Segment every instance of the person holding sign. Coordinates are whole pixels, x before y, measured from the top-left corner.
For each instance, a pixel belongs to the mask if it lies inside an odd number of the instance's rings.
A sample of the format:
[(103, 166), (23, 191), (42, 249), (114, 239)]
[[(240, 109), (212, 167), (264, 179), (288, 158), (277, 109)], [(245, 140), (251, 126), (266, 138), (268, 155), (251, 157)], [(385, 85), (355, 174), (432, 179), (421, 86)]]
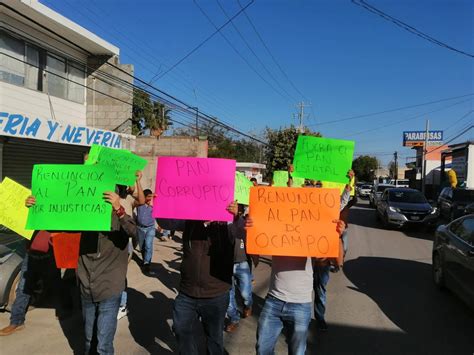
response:
[[(125, 288), (125, 282), (128, 263), (128, 247), (129, 237), (136, 238), (136, 225), (132, 217), (126, 214), (125, 209), (121, 206), (119, 194), (108, 191), (103, 193), (103, 199), (112, 206), (111, 225), (111, 230), (98, 232), (94, 231), (83, 231), (81, 236), (77, 276), (79, 280), (85, 331), (85, 354), (90, 352), (95, 325), (97, 329), (97, 352), (101, 354), (114, 354), (113, 342), (117, 325), (117, 315), (119, 310), (122, 294)], [(26, 200), (26, 207), (33, 207), (36, 203), (36, 199), (32, 196)]]
[(154, 193), (149, 189), (145, 189), (144, 192), (145, 200), (145, 204), (136, 207), (137, 230), (140, 248), (143, 260), (143, 272), (150, 272), (150, 265), (153, 254), (153, 242), (156, 234), (155, 219), (152, 217)]
[[(308, 327), (311, 320), (313, 272), (311, 257), (278, 256), (272, 256), (272, 268), (269, 291), (258, 322), (256, 351), (260, 355), (274, 354), (274, 348), (281, 331), (285, 328), (287, 336), (288, 354), (301, 355), (305, 354)], [(334, 220), (334, 227), (338, 234), (342, 234), (345, 228), (344, 222), (340, 220)], [(247, 228), (253, 228), (253, 220), (249, 217), (246, 224)]]
[(173, 328), (178, 344), (179, 353), (189, 355), (198, 354), (198, 333), (193, 323), (199, 319), (205, 331), (207, 342), (207, 354), (220, 355), (224, 353), (223, 339), (224, 321), (229, 302), (229, 289), (231, 288), (234, 262), (234, 242), (237, 236), (245, 235), (245, 223), (242, 217), (239, 217), (237, 203), (233, 202), (227, 208), (227, 212), (233, 216), (233, 223), (190, 220), (185, 221), (183, 236), (183, 259), (181, 265), (181, 272), (180, 289), (174, 303), (173, 314)]

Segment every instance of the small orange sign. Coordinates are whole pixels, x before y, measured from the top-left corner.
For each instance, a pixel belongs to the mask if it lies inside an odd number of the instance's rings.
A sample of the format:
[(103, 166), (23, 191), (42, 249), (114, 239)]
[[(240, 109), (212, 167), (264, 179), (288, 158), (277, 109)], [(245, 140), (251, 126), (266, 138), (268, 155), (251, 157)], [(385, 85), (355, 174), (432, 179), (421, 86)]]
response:
[(250, 188), (250, 205), (249, 214), (254, 226), (247, 229), (247, 253), (262, 255), (299, 256), (326, 258), (331, 257), (337, 258), (339, 254), (339, 236), (336, 230), (336, 225), (333, 221), (339, 219), (340, 198), (338, 189), (312, 188), (258, 187)]
[(80, 243), (81, 233), (51, 233), (52, 237), (54, 254), (57, 268), (72, 269), (76, 269), (78, 265)]

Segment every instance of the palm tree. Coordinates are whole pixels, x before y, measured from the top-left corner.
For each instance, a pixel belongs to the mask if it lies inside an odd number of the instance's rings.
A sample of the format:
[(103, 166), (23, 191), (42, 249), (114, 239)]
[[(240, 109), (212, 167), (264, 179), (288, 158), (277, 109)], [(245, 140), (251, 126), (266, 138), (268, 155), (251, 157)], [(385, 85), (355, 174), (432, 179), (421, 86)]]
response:
[(164, 133), (172, 124), (170, 116), (171, 109), (167, 108), (164, 104), (156, 101), (153, 104), (153, 114), (149, 118), (149, 119), (145, 121), (145, 127), (150, 129), (150, 135), (158, 137)]

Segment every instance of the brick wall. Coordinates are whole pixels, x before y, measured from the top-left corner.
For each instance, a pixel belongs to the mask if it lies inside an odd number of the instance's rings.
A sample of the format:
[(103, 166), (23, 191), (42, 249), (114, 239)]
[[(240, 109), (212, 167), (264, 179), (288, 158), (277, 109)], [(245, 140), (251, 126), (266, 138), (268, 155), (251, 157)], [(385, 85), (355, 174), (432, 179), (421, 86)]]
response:
[(207, 140), (200, 140), (194, 137), (187, 137), (137, 137), (135, 144), (135, 149), (134, 153), (148, 160), (148, 163), (144, 171), (142, 183), (143, 188), (150, 188), (153, 192), (155, 189), (155, 185), (156, 165), (157, 157), (162, 156), (179, 156), (202, 157), (207, 157), (208, 148), (208, 144)]

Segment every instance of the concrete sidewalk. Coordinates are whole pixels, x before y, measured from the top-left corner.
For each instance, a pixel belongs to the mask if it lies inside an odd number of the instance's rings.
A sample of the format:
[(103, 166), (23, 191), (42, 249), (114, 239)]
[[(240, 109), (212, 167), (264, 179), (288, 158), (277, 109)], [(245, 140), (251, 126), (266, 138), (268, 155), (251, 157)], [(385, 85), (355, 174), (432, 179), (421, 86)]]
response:
[[(162, 241), (155, 239), (152, 269), (153, 275), (143, 275), (137, 263), (139, 259), (137, 254), (129, 264), (128, 279), (128, 299), (129, 315), (119, 321), (114, 343), (116, 354), (167, 354), (176, 353), (176, 342), (171, 329), (173, 301), (176, 295), (179, 284), (181, 256), (181, 242), (178, 236), (172, 240)], [(65, 321), (57, 321), (54, 309), (37, 308), (27, 313), (26, 329), (7, 337), (0, 338), (0, 355), (19, 354), (83, 354), (83, 331), (81, 314), (77, 312)], [(229, 354), (251, 354), (255, 352), (256, 332), (258, 317), (267, 291), (270, 272), (269, 259), (263, 259), (255, 271), (255, 281), (254, 316), (241, 321), (240, 326), (233, 334), (225, 334), (225, 348)], [(286, 344), (281, 336), (277, 348), (277, 353), (286, 354)], [(8, 325), (9, 313), (0, 313), (0, 327)]]

